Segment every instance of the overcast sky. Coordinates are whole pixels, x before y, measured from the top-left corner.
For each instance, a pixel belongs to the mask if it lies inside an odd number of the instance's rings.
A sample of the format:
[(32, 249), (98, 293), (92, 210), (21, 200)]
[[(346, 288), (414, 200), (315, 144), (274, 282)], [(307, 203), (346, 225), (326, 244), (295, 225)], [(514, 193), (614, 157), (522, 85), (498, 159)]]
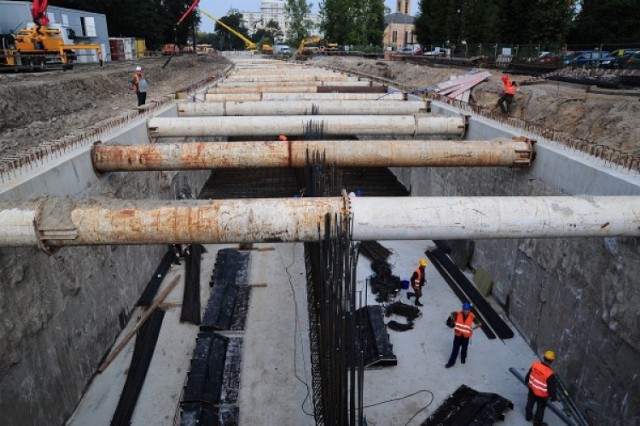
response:
[[(225, 16), (231, 7), (244, 11), (260, 11), (260, 0), (200, 0), (200, 7), (206, 12), (218, 18)], [(206, 16), (201, 15), (201, 20), (200, 31), (209, 32), (213, 32), (215, 23)], [(385, 0), (385, 5), (390, 8), (392, 12), (395, 12), (396, 4), (396, 0)], [(416, 15), (418, 0), (411, 0), (411, 14)], [(313, 11), (317, 13), (320, 1), (312, 1), (313, 7)]]

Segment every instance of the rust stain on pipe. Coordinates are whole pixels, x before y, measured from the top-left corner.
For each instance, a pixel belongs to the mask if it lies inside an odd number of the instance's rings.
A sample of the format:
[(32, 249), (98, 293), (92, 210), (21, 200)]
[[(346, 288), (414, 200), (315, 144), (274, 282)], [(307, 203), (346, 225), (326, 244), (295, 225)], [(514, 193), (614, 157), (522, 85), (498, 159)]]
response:
[(440, 167), (463, 166), (488, 167), (527, 167), (533, 159), (533, 149), (531, 141), (497, 139), (488, 141), (381, 140), (284, 141), (232, 142), (202, 142), (175, 144), (121, 145), (96, 145), (93, 149), (94, 168), (99, 172), (116, 171), (151, 171), (232, 168), (305, 167), (307, 151), (325, 154), (327, 161), (343, 167)]

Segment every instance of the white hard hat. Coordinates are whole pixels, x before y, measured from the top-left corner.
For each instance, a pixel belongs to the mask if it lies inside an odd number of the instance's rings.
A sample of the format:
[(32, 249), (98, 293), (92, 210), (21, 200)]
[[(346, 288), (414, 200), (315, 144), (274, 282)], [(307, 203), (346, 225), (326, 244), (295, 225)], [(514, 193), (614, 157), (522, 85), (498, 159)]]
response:
[(140, 71), (143, 69), (139, 66), (137, 66), (136, 69), (136, 71)]

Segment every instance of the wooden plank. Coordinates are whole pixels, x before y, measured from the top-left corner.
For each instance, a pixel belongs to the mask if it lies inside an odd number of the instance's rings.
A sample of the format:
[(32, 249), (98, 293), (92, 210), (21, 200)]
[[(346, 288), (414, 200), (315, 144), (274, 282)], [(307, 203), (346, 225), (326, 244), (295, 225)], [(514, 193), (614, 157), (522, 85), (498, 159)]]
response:
[(181, 275), (179, 273), (164, 290), (154, 302), (142, 315), (138, 322), (134, 327), (113, 350), (98, 369), (98, 373), (102, 373), (126, 346), (131, 339), (145, 322), (152, 314), (175, 287)]

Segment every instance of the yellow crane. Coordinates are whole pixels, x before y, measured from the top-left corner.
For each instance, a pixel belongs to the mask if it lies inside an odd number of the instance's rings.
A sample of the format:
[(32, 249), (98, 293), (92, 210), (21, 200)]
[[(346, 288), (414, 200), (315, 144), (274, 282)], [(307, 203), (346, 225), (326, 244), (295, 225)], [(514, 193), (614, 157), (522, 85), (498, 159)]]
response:
[(201, 13), (213, 20), (227, 30), (237, 37), (244, 41), (247, 50), (254, 51), (257, 49), (256, 44), (250, 40), (245, 36), (239, 32), (235, 30), (223, 22), (219, 20), (213, 16), (209, 14), (200, 8), (198, 9)]

